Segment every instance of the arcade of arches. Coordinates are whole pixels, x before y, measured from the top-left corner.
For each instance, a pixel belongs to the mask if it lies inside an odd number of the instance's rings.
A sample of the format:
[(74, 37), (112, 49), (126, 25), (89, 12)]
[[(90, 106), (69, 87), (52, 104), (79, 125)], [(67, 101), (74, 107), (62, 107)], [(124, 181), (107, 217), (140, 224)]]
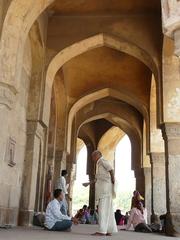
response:
[[(87, 165), (87, 173), (90, 179), (94, 177), (95, 168), (91, 160), (92, 151), (99, 148), (109, 160), (113, 162), (115, 147), (124, 134), (128, 134), (132, 148), (132, 168), (135, 172), (136, 182), (136, 187), (145, 197), (145, 203), (152, 218), (167, 212), (167, 234), (174, 236), (180, 234), (180, 183), (179, 179), (180, 157), (180, 79), (179, 67), (180, 45), (180, 0), (153, 0), (149, 1), (139, 0), (113, 1), (105, 0), (37, 0), (0, 0), (0, 6), (0, 136), (0, 224), (8, 223), (15, 225), (30, 225), (34, 211), (43, 211), (52, 192), (54, 184), (62, 169), (68, 168), (70, 184), (69, 190), (71, 195), (75, 173), (76, 155), (81, 147), (82, 142), (76, 139), (81, 138), (86, 145), (88, 154)], [(89, 205), (94, 206), (94, 185), (90, 189)]]

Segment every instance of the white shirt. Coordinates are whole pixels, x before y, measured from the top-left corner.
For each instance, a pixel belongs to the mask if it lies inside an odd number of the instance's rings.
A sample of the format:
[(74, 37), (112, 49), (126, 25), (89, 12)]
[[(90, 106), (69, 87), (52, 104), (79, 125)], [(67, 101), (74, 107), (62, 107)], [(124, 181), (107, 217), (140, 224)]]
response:
[(102, 158), (101, 158), (97, 161), (96, 168), (96, 185), (95, 190), (96, 188), (96, 200), (109, 196), (112, 196), (113, 190), (113, 185), (111, 181), (111, 177), (109, 171), (113, 170), (112, 169), (112, 166), (110, 165), (108, 161)]
[(130, 212), (130, 217), (129, 217), (126, 229), (128, 230), (131, 226), (132, 223), (134, 228), (139, 224), (142, 223), (146, 223), (147, 213), (147, 211), (144, 207), (143, 214), (142, 213), (139, 209), (136, 208), (132, 208)]
[(50, 229), (54, 226), (57, 221), (67, 220), (71, 220), (71, 217), (67, 216), (62, 214), (60, 210), (61, 206), (60, 202), (56, 199), (52, 200), (48, 205), (46, 210), (45, 219), (45, 226), (49, 229)]
[(56, 185), (56, 189), (61, 189), (64, 194), (68, 194), (66, 180), (64, 176), (61, 176), (58, 180)]

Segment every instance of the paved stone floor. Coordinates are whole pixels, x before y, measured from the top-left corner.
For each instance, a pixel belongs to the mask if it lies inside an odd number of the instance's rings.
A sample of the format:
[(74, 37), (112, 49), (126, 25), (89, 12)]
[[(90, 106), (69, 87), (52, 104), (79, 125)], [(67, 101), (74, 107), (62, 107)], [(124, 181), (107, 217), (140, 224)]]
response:
[(180, 239), (178, 238), (166, 237), (166, 236), (154, 234), (150, 234), (136, 233), (132, 231), (120, 231), (116, 234), (110, 237), (99, 237), (91, 236), (90, 234), (96, 231), (96, 226), (88, 225), (79, 225), (73, 227), (72, 232), (51, 232), (38, 228), (26, 228), (20, 227), (4, 230), (6, 229), (0, 229), (0, 240), (62, 240), (94, 240), (92, 239), (100, 240), (98, 239), (104, 240), (102, 239), (108, 240), (112, 239), (113, 240), (131, 240), (129, 239), (136, 240), (165, 240)]

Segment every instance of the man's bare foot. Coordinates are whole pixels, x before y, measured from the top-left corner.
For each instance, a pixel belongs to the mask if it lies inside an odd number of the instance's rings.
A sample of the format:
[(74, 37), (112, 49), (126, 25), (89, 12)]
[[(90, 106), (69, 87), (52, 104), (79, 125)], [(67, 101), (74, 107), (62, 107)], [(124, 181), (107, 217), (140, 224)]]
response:
[(112, 233), (107, 233), (106, 236), (112, 236)]
[(98, 232), (96, 232), (90, 235), (94, 236), (106, 236), (106, 234)]

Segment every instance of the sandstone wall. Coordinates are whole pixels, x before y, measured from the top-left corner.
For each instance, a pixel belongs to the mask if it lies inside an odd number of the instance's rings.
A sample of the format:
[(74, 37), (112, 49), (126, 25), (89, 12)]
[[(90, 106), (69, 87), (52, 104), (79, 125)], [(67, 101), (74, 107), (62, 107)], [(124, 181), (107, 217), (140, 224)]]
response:
[[(23, 180), (28, 174), (29, 169), (25, 169), (24, 165), (27, 136), (27, 120), (35, 120), (34, 115), (40, 116), (40, 105), (42, 96), (41, 91), (42, 83), (40, 79), (42, 78), (42, 62), (44, 50), (43, 49), (45, 35), (43, 36), (45, 25), (43, 25), (43, 17), (41, 22), (37, 24), (41, 31), (33, 31), (28, 37), (24, 49), (23, 66), (18, 66), (21, 70), (21, 76), (18, 80), (19, 84), (17, 93), (16, 91), (14, 97), (9, 90), (9, 85), (0, 85), (0, 103), (1, 109), (0, 120), (1, 124), (0, 153), (0, 186), (1, 184), (0, 193), (1, 196), (0, 201), (0, 224), (8, 223), (16, 225), (18, 220), (19, 205), (20, 203)], [(38, 170), (39, 157), (40, 151), (43, 157), (44, 154), (44, 146), (41, 144), (44, 142), (43, 127), (41, 133), (43, 135), (41, 139), (36, 138), (37, 143), (34, 149), (35, 153), (35, 160), (33, 168), (37, 168)], [(14, 147), (14, 164), (9, 165), (10, 146)], [(35, 176), (33, 176), (35, 188), (27, 191), (30, 191), (36, 195), (36, 185), (37, 171), (35, 170)], [(42, 173), (44, 167), (42, 163), (40, 180), (41, 188), (43, 185), (42, 180), (44, 177)], [(36, 49), (35, 54), (32, 53), (33, 49)], [(35, 119), (39, 121), (39, 116)], [(31, 104), (32, 108), (27, 107)], [(26, 174), (23, 176), (24, 170)], [(2, 22), (2, 16), (1, 18), (0, 23)], [(32, 209), (35, 207), (31, 205)], [(0, 17), (2, 15), (0, 11)], [(33, 66), (33, 60), (35, 64)], [(30, 89), (32, 90), (30, 95)], [(41, 164), (42, 162), (42, 156), (41, 158)], [(39, 81), (39, 86), (37, 83)]]
[[(0, 154), (1, 167), (0, 168), (0, 186), (1, 184), (0, 193), (0, 217), (0, 224), (5, 223), (16, 224), (17, 220), (18, 210), (21, 192), (22, 177), (26, 140), (26, 113), (28, 92), (29, 84), (31, 76), (31, 55), (30, 42), (27, 38), (24, 55), (24, 62), (22, 70), (21, 83), (19, 91), (16, 95), (16, 100), (14, 106), (11, 110), (4, 106), (3, 109), (3, 114), (0, 115), (1, 128), (0, 149), (1, 149)], [(15, 142), (15, 149), (14, 158), (15, 166), (12, 167), (8, 165), (8, 155), (9, 139), (12, 138)]]

